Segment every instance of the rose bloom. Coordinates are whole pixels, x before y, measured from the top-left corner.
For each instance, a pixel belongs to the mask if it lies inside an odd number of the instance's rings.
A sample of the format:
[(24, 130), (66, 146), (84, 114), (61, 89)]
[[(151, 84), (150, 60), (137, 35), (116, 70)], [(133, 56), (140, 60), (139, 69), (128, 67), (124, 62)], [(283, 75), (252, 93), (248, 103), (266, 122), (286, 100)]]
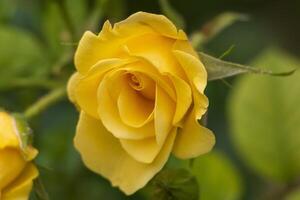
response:
[(33, 180), (38, 176), (38, 172), (31, 160), (35, 158), (37, 154), (37, 150), (30, 146), (28, 146), (25, 150), (21, 150), (21, 143), (20, 134), (17, 129), (16, 122), (14, 118), (8, 114), (0, 111), (0, 200), (15, 200), (20, 199), (24, 200), (28, 199), (33, 184)]
[(207, 81), (207, 73), (197, 54), (191, 46), (185, 33), (181, 30), (177, 31), (176, 27), (165, 16), (139, 12), (112, 26), (109, 21), (105, 22), (100, 33), (96, 35), (88, 31), (84, 34), (79, 43), (75, 56), (75, 64), (77, 71), (69, 80), (68, 89), (69, 99), (81, 110), (75, 138), (75, 146), (80, 153), (85, 164), (88, 168), (110, 180), (113, 186), (117, 186), (128, 195), (133, 193), (144, 186), (155, 174), (161, 170), (171, 153), (177, 157), (183, 159), (194, 158), (211, 150), (216, 140), (212, 132), (198, 123), (208, 106), (208, 100), (204, 93)]

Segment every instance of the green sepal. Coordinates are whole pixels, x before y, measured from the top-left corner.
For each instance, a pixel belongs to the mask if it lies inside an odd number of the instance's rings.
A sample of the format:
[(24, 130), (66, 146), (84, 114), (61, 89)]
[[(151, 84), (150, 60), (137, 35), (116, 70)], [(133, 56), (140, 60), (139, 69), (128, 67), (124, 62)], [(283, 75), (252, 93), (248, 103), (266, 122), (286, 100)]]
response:
[(199, 200), (199, 189), (198, 184), (196, 179), (188, 170), (184, 169), (164, 169), (156, 175), (150, 183), (148, 189), (151, 194), (149, 199), (162, 200)]
[(16, 127), (17, 134), (19, 138), (20, 144), (20, 148), (23, 153), (24, 157), (25, 155), (25, 158), (28, 152), (28, 147), (31, 146), (31, 145), (33, 141), (33, 132), (25, 118), (22, 114), (17, 113), (13, 113), (12, 116), (14, 119)]

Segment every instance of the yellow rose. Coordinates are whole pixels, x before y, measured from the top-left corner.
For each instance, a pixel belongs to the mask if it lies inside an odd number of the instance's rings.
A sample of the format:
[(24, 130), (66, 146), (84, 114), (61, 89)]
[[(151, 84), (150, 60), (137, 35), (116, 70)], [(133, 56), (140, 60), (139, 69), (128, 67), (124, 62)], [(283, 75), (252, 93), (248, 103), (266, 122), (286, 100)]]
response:
[(166, 163), (171, 152), (179, 158), (186, 159), (193, 158), (210, 151), (215, 142), (214, 134), (197, 122), (207, 110), (208, 100), (204, 94), (207, 81), (207, 73), (197, 54), (191, 46), (185, 33), (181, 30), (177, 31), (176, 27), (165, 16), (139, 12), (112, 26), (107, 20), (98, 36), (86, 31), (79, 43), (75, 56), (75, 64), (77, 71), (69, 80), (68, 89), (69, 99), (80, 108), (80, 115), (75, 138), (75, 146), (80, 153), (85, 164), (88, 168), (110, 180), (113, 186), (117, 186), (128, 195), (133, 193), (144, 186)]
[(14, 118), (8, 114), (0, 111), (0, 200), (13, 200), (20, 199), (25, 200), (29, 198), (29, 195), (32, 188), (33, 180), (38, 176), (38, 172), (35, 166), (30, 162), (37, 154), (37, 150), (30, 146), (26, 150), (26, 154), (23, 150), (21, 152), (19, 131), (17, 129), (16, 122)]

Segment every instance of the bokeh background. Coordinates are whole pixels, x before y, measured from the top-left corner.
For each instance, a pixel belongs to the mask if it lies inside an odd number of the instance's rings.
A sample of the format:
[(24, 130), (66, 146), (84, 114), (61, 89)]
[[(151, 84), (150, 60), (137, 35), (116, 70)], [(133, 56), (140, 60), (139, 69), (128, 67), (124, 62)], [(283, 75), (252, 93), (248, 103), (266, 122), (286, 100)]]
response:
[[(195, 160), (192, 170), (199, 183), (200, 199), (205, 200), (266, 200), (271, 199), (300, 200), (300, 76), (298, 70), (294, 75), (287, 77), (273, 77), (258, 75), (243, 75), (221, 81), (209, 82), (206, 92), (210, 100), (208, 115), (208, 127), (216, 133), (217, 144), (212, 152)], [(74, 70), (72, 59), (74, 51), (82, 33), (88, 29), (98, 33), (105, 19), (115, 22), (123, 19), (137, 11), (169, 14), (160, 1), (147, 0), (0, 0), (0, 106), (12, 112), (22, 112), (44, 94), (66, 82), (69, 76)], [(234, 44), (233, 50), (224, 58), (226, 60), (277, 71), (287, 70), (300, 67), (300, 0), (169, 0), (169, 4), (184, 18), (186, 32), (191, 35), (202, 30), (205, 24), (225, 12), (233, 12), (247, 15), (247, 20), (236, 21), (198, 48), (200, 50), (218, 57)], [(117, 189), (111, 187), (109, 182), (86, 169), (72, 144), (78, 114), (75, 108), (65, 98), (34, 118), (30, 122), (35, 138), (34, 144), (40, 151), (37, 161), (40, 168), (41, 177), (50, 198), (54, 200), (99, 200), (148, 199), (143, 190), (128, 198)], [(186, 161), (181, 162), (172, 157), (167, 167), (172, 168), (186, 167)], [(33, 194), (31, 199), (38, 199)]]

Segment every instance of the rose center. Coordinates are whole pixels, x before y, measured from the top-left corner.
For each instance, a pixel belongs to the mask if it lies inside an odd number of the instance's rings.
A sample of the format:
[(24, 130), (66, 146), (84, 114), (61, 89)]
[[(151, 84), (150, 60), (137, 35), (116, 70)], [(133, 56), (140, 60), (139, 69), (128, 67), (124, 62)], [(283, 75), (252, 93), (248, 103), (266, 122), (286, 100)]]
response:
[(127, 82), (130, 87), (135, 90), (144, 97), (148, 99), (153, 100), (155, 99), (155, 91), (156, 85), (154, 81), (152, 79), (145, 75), (138, 72), (134, 72), (130, 71), (132, 72), (127, 72), (125, 73)]
[(143, 88), (143, 83), (141, 79), (135, 74), (131, 73), (129, 73), (129, 84), (133, 89), (138, 90), (142, 90)]

